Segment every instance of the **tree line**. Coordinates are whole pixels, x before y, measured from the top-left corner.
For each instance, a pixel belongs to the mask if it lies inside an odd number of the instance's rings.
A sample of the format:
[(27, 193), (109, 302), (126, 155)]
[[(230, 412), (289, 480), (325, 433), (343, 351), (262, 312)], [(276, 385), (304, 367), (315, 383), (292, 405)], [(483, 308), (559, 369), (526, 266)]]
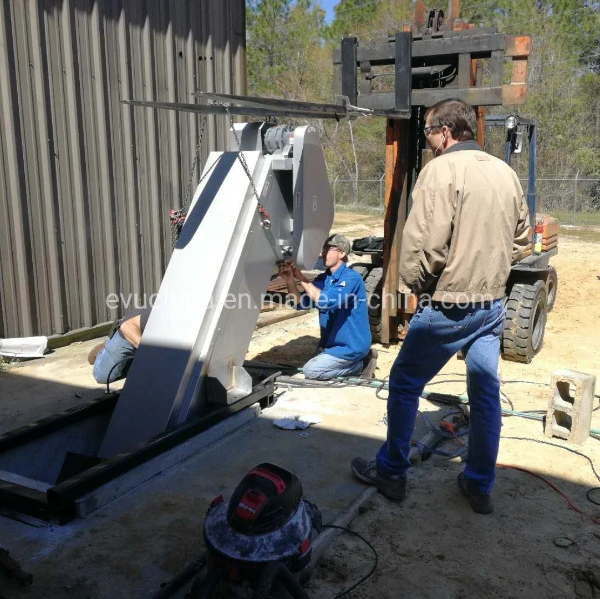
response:
[[(495, 27), (501, 32), (532, 35), (532, 52), (529, 60), (527, 103), (517, 106), (504, 106), (490, 111), (497, 113), (516, 113), (536, 119), (538, 123), (538, 177), (600, 178), (600, 3), (580, 0), (461, 0), (461, 17), (478, 26)], [(385, 38), (412, 20), (413, 3), (406, 0), (339, 0), (333, 21), (327, 25), (324, 11), (317, 0), (247, 0), (247, 45), (249, 94), (319, 102), (334, 102), (332, 51), (338, 48), (342, 36), (355, 35), (361, 43)], [(362, 117), (356, 120), (337, 123), (313, 122), (319, 129), (324, 143), (330, 180), (338, 178), (355, 180), (379, 178), (384, 170), (385, 121), (379, 118)], [(589, 207), (600, 207), (597, 189), (590, 190)], [(517, 165), (520, 176), (527, 167)], [(445, 4), (426, 7), (447, 9)]]

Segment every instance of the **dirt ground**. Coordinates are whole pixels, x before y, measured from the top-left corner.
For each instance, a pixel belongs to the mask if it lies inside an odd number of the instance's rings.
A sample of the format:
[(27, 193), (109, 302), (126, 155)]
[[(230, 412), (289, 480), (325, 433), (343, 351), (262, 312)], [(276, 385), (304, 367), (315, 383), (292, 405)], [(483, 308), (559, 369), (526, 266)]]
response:
[[(507, 415), (504, 419), (499, 463), (531, 472), (500, 467), (494, 492), (495, 512), (485, 517), (473, 513), (458, 492), (455, 478), (462, 469), (460, 458), (448, 460), (435, 456), (410, 472), (408, 498), (399, 505), (378, 496), (368, 503), (350, 527), (371, 543), (378, 554), (377, 572), (348, 596), (366, 599), (405, 598), (418, 599), (533, 598), (600, 599), (600, 525), (569, 508), (565, 498), (533, 473), (545, 479), (568, 497), (574, 506), (600, 522), (600, 507), (586, 500), (586, 490), (600, 485), (587, 459), (565, 449), (579, 451), (600, 466), (600, 442), (591, 438), (580, 446), (545, 437), (542, 422)], [(566, 368), (600, 376), (600, 238), (570, 234), (561, 238), (559, 255), (553, 259), (559, 278), (558, 298), (547, 324), (544, 346), (531, 365), (501, 362), (502, 391), (517, 411), (547, 410), (551, 372)], [(19, 367), (0, 384), (0, 433), (81, 402), (99, 393), (81, 356), (95, 343), (89, 342), (62, 349), (66, 357), (60, 372), (53, 361), (42, 364), (43, 378), (32, 382), (27, 402), (18, 392)], [(83, 530), (74, 534), (80, 545), (69, 548), (69, 568), (63, 581), (49, 579), (61, 593), (46, 589), (40, 595), (34, 587), (21, 595), (0, 583), (0, 595), (7, 597), (86, 598), (125, 597), (98, 591), (109, 583), (94, 581), (106, 560), (108, 570), (116, 566), (111, 562), (125, 560), (127, 543), (139, 553), (148, 541), (139, 530), (126, 529), (119, 519), (112, 527), (102, 525), (106, 510), (90, 525), (106, 543), (104, 554), (97, 550), (98, 543)], [(347, 389), (334, 392), (301, 391), (322, 403), (323, 422), (312, 427), (308, 440), (318, 456), (318, 438), (351, 428), (355, 436), (341, 435), (329, 440), (325, 450), (346, 457), (367, 446), (374, 449), (385, 437), (385, 403), (372, 391)], [(318, 334), (316, 314), (309, 314), (256, 330), (247, 359), (300, 365), (313, 354)], [(312, 599), (331, 599), (369, 572), (374, 560), (370, 550), (362, 541), (344, 534), (329, 548), (307, 589)], [(167, 560), (161, 553), (161, 572), (177, 572), (190, 556), (189, 523), (182, 515), (191, 505), (172, 492), (167, 496), (167, 484), (163, 481), (164, 495), (155, 505), (181, 505), (176, 509), (144, 512), (145, 536), (151, 532), (156, 540), (148, 550), (149, 559), (170, 533), (178, 535)], [(324, 455), (321, 464), (313, 452), (304, 485), (328, 485), (333, 489), (352, 483), (347, 464), (339, 473), (335, 455)], [(351, 237), (381, 234), (380, 218), (338, 213), (335, 230)], [(465, 392), (465, 363), (454, 358), (427, 389), (431, 391), (460, 394)], [(64, 562), (51, 554), (59, 540), (44, 548), (35, 540), (38, 578)], [(387, 376), (399, 346), (379, 346), (378, 379)], [(137, 501), (132, 495), (123, 500), (130, 524), (135, 518)], [(125, 546), (114, 556), (105, 552), (121, 535)], [(276, 407), (294, 406), (295, 395), (288, 391)], [(422, 409), (444, 414), (451, 410), (422, 401)], [(592, 428), (600, 429), (598, 395), (595, 400)], [(135, 576), (155, 576), (156, 562)], [(285, 443), (287, 430), (269, 434)], [(70, 581), (75, 576), (85, 581), (79, 588)], [(34, 545), (31, 539), (14, 550)], [(206, 508), (198, 502), (197, 510), (200, 515)], [(363, 407), (372, 395), (372, 408)], [(117, 567), (114, 575), (125, 576)], [(65, 362), (70, 372), (65, 380)], [(347, 411), (339, 408), (347, 400)]]
[[(406, 597), (414, 599), (538, 597), (600, 599), (600, 526), (569, 508), (564, 498), (534, 474), (544, 477), (584, 512), (600, 520), (600, 508), (586, 499), (586, 491), (600, 484), (586, 459), (563, 448), (578, 450), (600, 467), (600, 441), (590, 438), (581, 446), (545, 437), (542, 422), (516, 417), (504, 417), (499, 463), (529, 470), (532, 474), (500, 467), (494, 492), (495, 512), (488, 517), (471, 513), (458, 493), (455, 476), (463, 469), (459, 457), (449, 461), (435, 457), (411, 472), (408, 498), (399, 505), (378, 496), (355, 522), (352, 528), (371, 542), (379, 555), (378, 571), (351, 595), (367, 599)], [(530, 365), (501, 361), (502, 391), (518, 411), (547, 410), (551, 372), (566, 368), (600, 376), (600, 244), (571, 236), (561, 238), (559, 255), (552, 259), (560, 278), (555, 308), (549, 315), (543, 348)], [(313, 352), (319, 335), (314, 314), (281, 324), (277, 331), (257, 332), (250, 348), (249, 358), (299, 364)], [(373, 560), (370, 550), (361, 542), (348, 535), (339, 539), (321, 564), (317, 578), (308, 589), (322, 597), (332, 597), (368, 572)], [(463, 361), (452, 360), (427, 390), (449, 393), (465, 393), (465, 369)], [(336, 229), (353, 237), (382, 233), (374, 220), (367, 221), (359, 215), (342, 215)], [(378, 378), (387, 376), (399, 347), (379, 347)], [(600, 412), (596, 395), (592, 427), (600, 430)], [(553, 447), (533, 441), (547, 441), (560, 447)], [(592, 496), (600, 502), (600, 492)]]

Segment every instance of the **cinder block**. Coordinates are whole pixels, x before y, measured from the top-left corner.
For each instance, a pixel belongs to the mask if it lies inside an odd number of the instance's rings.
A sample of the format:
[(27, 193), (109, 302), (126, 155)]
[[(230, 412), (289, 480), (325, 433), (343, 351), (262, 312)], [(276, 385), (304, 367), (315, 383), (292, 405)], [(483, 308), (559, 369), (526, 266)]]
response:
[(593, 405), (596, 377), (585, 373), (566, 369), (555, 371), (551, 376), (551, 395), (548, 406), (545, 430), (545, 436), (550, 437), (555, 436), (577, 444), (583, 443), (589, 435)]

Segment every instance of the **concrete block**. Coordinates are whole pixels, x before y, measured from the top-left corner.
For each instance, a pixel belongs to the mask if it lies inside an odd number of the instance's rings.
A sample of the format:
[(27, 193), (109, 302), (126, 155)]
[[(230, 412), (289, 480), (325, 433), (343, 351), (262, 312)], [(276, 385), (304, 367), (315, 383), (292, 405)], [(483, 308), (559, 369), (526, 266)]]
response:
[(566, 369), (555, 371), (551, 377), (551, 395), (549, 400), (545, 430), (545, 436), (550, 437), (555, 436), (577, 444), (583, 443), (589, 435), (595, 389), (596, 377), (585, 373)]

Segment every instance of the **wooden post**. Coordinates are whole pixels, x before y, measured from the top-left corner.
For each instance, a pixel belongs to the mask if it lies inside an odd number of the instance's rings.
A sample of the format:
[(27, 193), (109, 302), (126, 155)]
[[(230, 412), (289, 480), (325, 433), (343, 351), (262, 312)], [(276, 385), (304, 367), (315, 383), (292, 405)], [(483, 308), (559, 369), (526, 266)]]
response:
[(384, 239), (381, 342), (386, 344), (398, 336), (398, 307), (397, 303), (398, 287), (398, 272), (400, 248), (402, 239), (402, 232), (406, 221), (409, 195), (410, 191), (409, 184), (410, 126), (411, 120), (388, 119), (386, 126), (386, 158), (385, 181), (384, 210)]

